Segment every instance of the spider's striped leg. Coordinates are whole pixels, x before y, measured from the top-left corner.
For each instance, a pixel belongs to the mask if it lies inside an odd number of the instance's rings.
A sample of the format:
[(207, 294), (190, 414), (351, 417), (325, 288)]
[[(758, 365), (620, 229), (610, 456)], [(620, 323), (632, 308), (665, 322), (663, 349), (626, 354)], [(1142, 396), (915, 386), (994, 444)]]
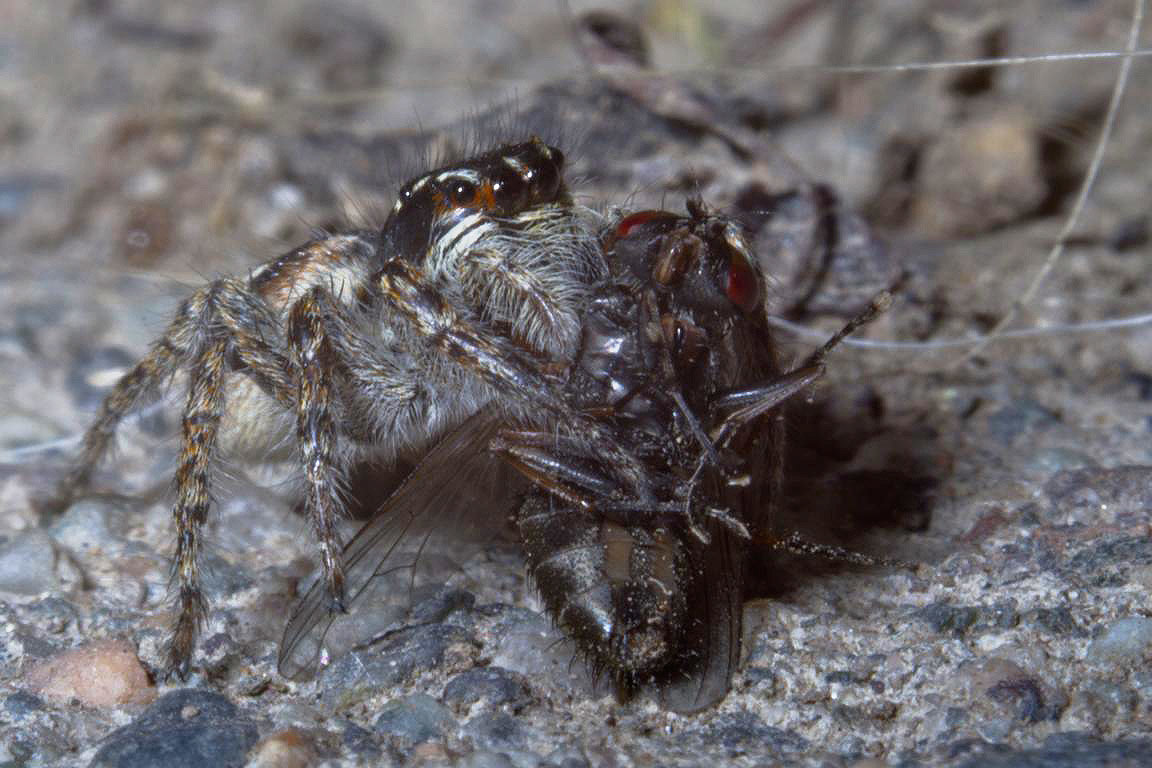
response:
[(293, 369), (295, 373), (297, 438), (305, 475), (305, 510), (319, 544), (324, 577), (334, 610), (345, 611), (345, 576), (341, 559), (342, 545), (336, 523), (344, 515), (346, 504), (342, 494), (343, 474), (337, 451), (336, 411), (339, 406), (335, 396), (338, 356), (333, 337), (337, 309), (326, 290), (316, 286), (294, 304), (289, 315), (288, 334)]
[(164, 391), (175, 374), (189, 365), (203, 345), (222, 336), (230, 341), (235, 358), (262, 387), (286, 407), (293, 402), (287, 370), (287, 360), (265, 340), (272, 334), (262, 332), (270, 317), (269, 308), (241, 282), (222, 278), (197, 291), (182, 303), (164, 333), (132, 368), (120, 378), (102, 404), (98, 415), (83, 437), (81, 450), (71, 470), (56, 493), (56, 502), (62, 510), (78, 492), (87, 486), (95, 469), (107, 454), (119, 426), (148, 397)]
[(187, 677), (190, 661), (198, 636), (207, 616), (208, 604), (201, 585), (199, 570), (200, 535), (211, 505), (211, 471), (224, 404), (223, 384), (228, 347), (225, 338), (216, 338), (203, 345), (190, 371), (187, 403), (182, 426), (182, 445), (176, 478), (177, 500), (173, 513), (177, 528), (177, 541), (173, 577), (177, 591), (177, 613), (168, 647), (166, 671), (183, 679)]

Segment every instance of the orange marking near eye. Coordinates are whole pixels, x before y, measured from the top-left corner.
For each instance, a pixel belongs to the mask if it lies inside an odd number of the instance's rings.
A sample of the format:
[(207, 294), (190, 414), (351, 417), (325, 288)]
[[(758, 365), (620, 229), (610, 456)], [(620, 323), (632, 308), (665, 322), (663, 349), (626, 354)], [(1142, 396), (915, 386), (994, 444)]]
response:
[(475, 193), (474, 200), (479, 202), (479, 207), (485, 210), (492, 210), (496, 208), (495, 193), (492, 183), (487, 181), (482, 183)]

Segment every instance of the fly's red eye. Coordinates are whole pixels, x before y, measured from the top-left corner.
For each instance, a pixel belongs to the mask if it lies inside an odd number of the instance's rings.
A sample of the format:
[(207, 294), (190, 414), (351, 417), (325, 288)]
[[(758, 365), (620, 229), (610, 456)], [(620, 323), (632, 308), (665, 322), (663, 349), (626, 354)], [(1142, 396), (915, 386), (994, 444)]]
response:
[(729, 258), (728, 263), (726, 293), (729, 299), (744, 312), (749, 313), (756, 309), (760, 300), (760, 287), (758, 275), (742, 251), (735, 250)]

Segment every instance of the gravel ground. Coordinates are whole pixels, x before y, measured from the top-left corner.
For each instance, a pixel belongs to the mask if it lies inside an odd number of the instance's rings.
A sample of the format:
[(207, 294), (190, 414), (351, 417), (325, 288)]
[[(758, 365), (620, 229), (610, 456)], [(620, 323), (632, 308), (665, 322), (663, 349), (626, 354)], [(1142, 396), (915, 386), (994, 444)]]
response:
[[(527, 584), (515, 544), (494, 544), (419, 608), (423, 621), (333, 660), (312, 683), (287, 683), (274, 671), (279, 631), (312, 566), (310, 542), (291, 491), (291, 465), (228, 466), (208, 555), (214, 611), (189, 682), (158, 683), (171, 535), (168, 490), (179, 401), (148, 410), (124, 430), (119, 456), (98, 474), (93, 493), (50, 517), (44, 502), (107, 388), (158, 332), (180, 297), (215, 273), (239, 273), (307, 238), (310, 228), (373, 219), (420, 149), (454, 142), (467, 111), (486, 136), (509, 110), (488, 108), (515, 92), (517, 125), (564, 124), (580, 197), (595, 205), (679, 205), (693, 189), (755, 230), (762, 260), (777, 280), (774, 311), (825, 334), (903, 268), (909, 274), (894, 308), (861, 337), (926, 341), (985, 333), (1026, 287), (1062, 226), (1092, 152), (1119, 63), (1114, 60), (841, 76), (801, 65), (925, 61), (1123, 48), (1132, 8), (1126, 0), (991, 2), (731, 2), (713, 10), (668, 0), (619, 7), (646, 31), (661, 78), (622, 65), (594, 78), (587, 64), (612, 58), (587, 35), (582, 59), (566, 17), (551, 3), (433, 2), (424, 16), (364, 0), (208, 3), (105, 0), (31, 4), (0, 1), (0, 543), (0, 766), (615, 765), (1031, 766), (1152, 765), (1152, 336), (1146, 326), (1092, 333), (1062, 331), (998, 342), (957, 367), (957, 350), (842, 348), (814, 400), (793, 408), (788, 531), (922, 564), (914, 570), (867, 569), (773, 556), (772, 577), (746, 604), (746, 661), (724, 703), (693, 717), (613, 701), (549, 624)], [(1139, 58), (1097, 185), (1062, 259), (1017, 323), (1042, 329), (1148, 312), (1151, 77)], [(819, 340), (789, 338), (797, 355)]]

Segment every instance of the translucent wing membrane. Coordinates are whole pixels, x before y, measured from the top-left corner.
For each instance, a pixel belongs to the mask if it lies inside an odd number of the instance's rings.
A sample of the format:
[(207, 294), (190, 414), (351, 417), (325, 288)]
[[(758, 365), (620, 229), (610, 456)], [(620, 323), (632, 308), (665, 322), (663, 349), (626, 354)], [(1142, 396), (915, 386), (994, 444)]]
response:
[(304, 680), (315, 674), (323, 650), (335, 655), (403, 625), (414, 605), (440, 588), (449, 576), (498, 532), (521, 482), (505, 464), (486, 449), (501, 420), (493, 408), (479, 412), (442, 440), (426, 457), (385, 504), (344, 548), (349, 614), (334, 612), (322, 579), (315, 582), (297, 605), (284, 631), (279, 662), (280, 673), (289, 679)]

